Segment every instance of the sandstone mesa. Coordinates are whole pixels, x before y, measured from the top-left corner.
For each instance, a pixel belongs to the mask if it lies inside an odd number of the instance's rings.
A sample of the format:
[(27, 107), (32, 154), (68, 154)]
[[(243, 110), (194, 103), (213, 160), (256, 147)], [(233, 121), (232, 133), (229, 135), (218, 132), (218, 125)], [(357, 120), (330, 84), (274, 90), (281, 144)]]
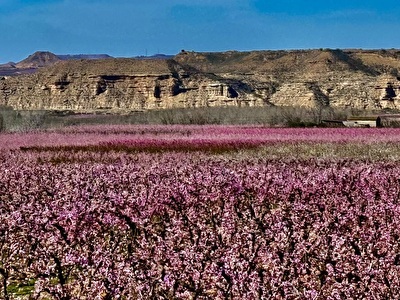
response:
[[(207, 53), (184, 51), (172, 57), (140, 59), (136, 58), (112, 58), (105, 55), (97, 57), (77, 56), (65, 56), (61, 58), (49, 52), (38, 52), (21, 62), (0, 65), (0, 105), (26, 110), (71, 110), (79, 112), (107, 111), (114, 112), (126, 112), (153, 109), (220, 106), (298, 106), (310, 108), (323, 107), (364, 109), (369, 110), (400, 109), (400, 50), (366, 50), (354, 49), (346, 50), (320, 49), (318, 50), (263, 51)], [(7, 71), (17, 75), (20, 69), (24, 75), (14, 76), (7, 76)]]

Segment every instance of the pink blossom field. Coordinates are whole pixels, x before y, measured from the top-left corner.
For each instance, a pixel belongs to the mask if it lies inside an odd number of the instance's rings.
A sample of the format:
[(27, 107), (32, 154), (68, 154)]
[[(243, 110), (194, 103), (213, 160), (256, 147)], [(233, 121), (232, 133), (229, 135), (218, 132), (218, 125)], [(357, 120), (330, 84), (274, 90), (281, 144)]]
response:
[(223, 142), (225, 141), (241, 143), (246, 142), (250, 144), (259, 144), (275, 142), (318, 142), (339, 143), (362, 142), (367, 144), (377, 142), (400, 142), (400, 128), (271, 128), (259, 126), (233, 126), (211, 125), (202, 126), (192, 125), (112, 125), (106, 126), (84, 126), (24, 133), (12, 133), (0, 135), (0, 144), (2, 149), (13, 149), (21, 147), (38, 146), (54, 146), (89, 145), (114, 142), (119, 143), (129, 141), (139, 143), (157, 141), (164, 142), (182, 141), (186, 143), (193, 143), (205, 141)]
[(82, 126), (40, 132), (0, 134), (0, 299), (289, 299), (395, 299), (400, 293), (400, 129), (296, 128), (268, 128), (257, 126), (135, 126)]

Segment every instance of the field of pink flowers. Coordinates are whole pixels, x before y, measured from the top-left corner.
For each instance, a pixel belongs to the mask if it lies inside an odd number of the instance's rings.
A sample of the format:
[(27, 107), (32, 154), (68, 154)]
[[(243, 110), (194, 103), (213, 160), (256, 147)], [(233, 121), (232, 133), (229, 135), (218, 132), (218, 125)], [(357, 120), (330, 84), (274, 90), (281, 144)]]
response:
[(301, 129), (227, 126), (102, 126), (98, 127), (74, 127), (50, 131), (0, 135), (0, 298), (9, 300), (21, 297), (36, 299), (353, 299), (396, 299), (400, 294), (400, 139), (400, 129), (323, 129), (319, 128)]

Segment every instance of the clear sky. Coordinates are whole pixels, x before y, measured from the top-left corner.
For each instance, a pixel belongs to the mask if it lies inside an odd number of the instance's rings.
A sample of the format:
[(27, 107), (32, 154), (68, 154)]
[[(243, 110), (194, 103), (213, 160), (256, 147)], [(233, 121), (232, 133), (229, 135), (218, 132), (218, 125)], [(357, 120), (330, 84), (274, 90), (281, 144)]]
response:
[(0, 63), (11, 61), (17, 62), (36, 51), (50, 51), (56, 54), (80, 54), (105, 53), (110, 55), (127, 57), (157, 53), (176, 54), (182, 49), (196, 51), (257, 50), (331, 48), (362, 48), (367, 49), (400, 48), (400, 0), (221, 0), (35, 0), (0, 0)]

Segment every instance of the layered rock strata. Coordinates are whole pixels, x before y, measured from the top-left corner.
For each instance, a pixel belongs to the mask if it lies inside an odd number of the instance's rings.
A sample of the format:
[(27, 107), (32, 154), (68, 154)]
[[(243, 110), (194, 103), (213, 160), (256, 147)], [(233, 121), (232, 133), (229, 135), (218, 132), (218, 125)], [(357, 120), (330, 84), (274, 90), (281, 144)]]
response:
[(0, 105), (10, 106), (16, 109), (33, 109), (87, 111), (117, 111), (124, 112), (153, 109), (218, 106), (299, 106), (312, 108), (319, 107), (349, 107), (361, 109), (400, 109), (400, 78), (397, 73), (400, 68), (400, 51), (328, 50), (270, 51), (210, 53), (183, 52), (169, 60), (153, 60), (117, 59), (59, 61), (31, 75), (0, 77)]

